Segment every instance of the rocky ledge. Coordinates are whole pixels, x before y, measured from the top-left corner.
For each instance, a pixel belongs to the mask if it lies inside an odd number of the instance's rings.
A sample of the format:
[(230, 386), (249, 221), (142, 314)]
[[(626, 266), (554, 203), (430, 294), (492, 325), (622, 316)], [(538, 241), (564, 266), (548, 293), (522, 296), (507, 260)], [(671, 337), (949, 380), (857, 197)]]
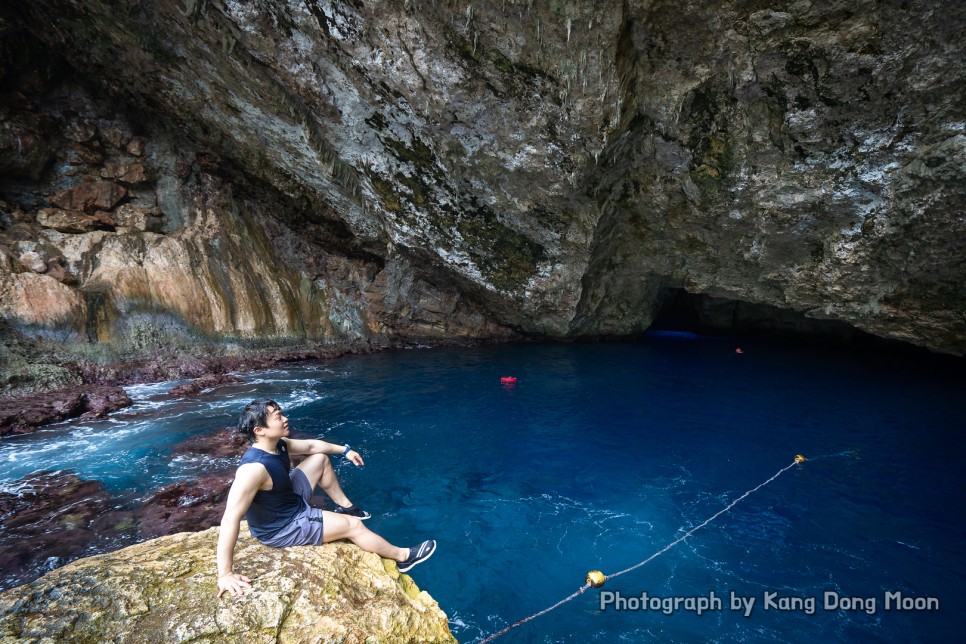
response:
[(316, 547), (270, 549), (254, 541), (244, 525), (236, 552), (236, 569), (254, 579), (253, 591), (241, 598), (218, 597), (214, 556), (219, 529), (173, 535), (71, 563), (34, 582), (0, 594), (0, 635), (3, 639), (138, 642), (218, 641), (223, 642), (456, 642), (448, 627), (447, 617), (428, 593), (419, 590), (410, 577), (399, 573), (395, 565), (345, 542)]
[(121, 387), (111, 386), (83, 385), (35, 396), (29, 396), (12, 399), (0, 399), (0, 435), (28, 433), (43, 424), (77, 417), (86, 418), (100, 418), (115, 410), (128, 406), (133, 403)]

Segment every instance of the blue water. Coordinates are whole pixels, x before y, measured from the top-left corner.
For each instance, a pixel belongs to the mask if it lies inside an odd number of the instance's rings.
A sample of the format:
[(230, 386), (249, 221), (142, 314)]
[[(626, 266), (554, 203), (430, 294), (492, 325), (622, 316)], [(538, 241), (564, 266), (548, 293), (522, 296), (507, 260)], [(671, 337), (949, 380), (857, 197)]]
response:
[[(0, 442), (0, 483), (9, 489), (17, 478), (37, 469), (72, 469), (83, 477), (101, 479), (116, 495), (143, 495), (163, 484), (233, 464), (188, 456), (170, 460), (173, 445), (200, 432), (215, 432), (234, 422), (244, 401), (269, 396), (284, 404), (293, 429), (357, 447), (367, 461), (363, 469), (338, 461), (339, 476), (352, 499), (374, 514), (368, 526), (401, 546), (432, 536), (440, 543), (436, 556), (411, 572), (417, 583), (439, 601), (460, 641), (476, 641), (575, 592), (591, 568), (611, 574), (642, 561), (785, 467), (798, 452), (809, 457), (649, 564), (609, 581), (602, 591), (620, 591), (624, 598), (709, 596), (712, 591), (724, 603), (700, 616), (683, 608), (673, 612), (600, 610), (601, 591), (592, 590), (505, 635), (498, 642), (669, 641), (942, 641), (956, 638), (966, 624), (965, 476), (960, 449), (966, 409), (962, 375), (939, 370), (935, 364), (750, 342), (738, 356), (732, 342), (684, 336), (654, 336), (633, 344), (537, 345), (403, 351), (347, 358), (332, 362), (247, 375), (244, 382), (195, 399), (171, 402), (163, 395), (174, 383), (131, 389), (138, 405), (97, 423), (69, 423)], [(939, 610), (885, 610), (885, 593), (939, 600)], [(825, 609), (825, 592), (864, 600), (857, 610)], [(748, 617), (730, 607), (730, 594), (756, 601)], [(791, 610), (764, 607), (765, 593), (792, 604)], [(519, 378), (513, 386), (499, 383), (501, 375)]]

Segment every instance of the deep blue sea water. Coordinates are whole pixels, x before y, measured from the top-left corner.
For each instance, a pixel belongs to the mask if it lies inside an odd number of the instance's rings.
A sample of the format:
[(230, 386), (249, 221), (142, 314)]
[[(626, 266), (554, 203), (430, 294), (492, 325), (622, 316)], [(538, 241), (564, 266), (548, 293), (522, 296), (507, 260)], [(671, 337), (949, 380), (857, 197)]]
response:
[[(627, 642), (956, 641), (966, 623), (966, 485), (962, 448), (966, 402), (963, 374), (937, 368), (937, 363), (746, 341), (739, 356), (734, 342), (681, 335), (654, 335), (634, 343), (508, 346), (399, 351), (246, 375), (243, 382), (191, 400), (169, 401), (163, 393), (175, 383), (131, 388), (138, 404), (104, 421), (65, 423), (32, 435), (0, 440), (0, 485), (9, 490), (16, 479), (38, 469), (68, 469), (103, 482), (117, 495), (143, 495), (161, 485), (233, 464), (188, 457), (170, 459), (173, 445), (200, 432), (215, 432), (234, 422), (245, 401), (270, 396), (285, 406), (293, 430), (350, 444), (367, 459), (363, 469), (338, 461), (339, 474), (351, 498), (374, 514), (369, 527), (404, 547), (430, 536), (440, 543), (435, 557), (411, 571), (415, 581), (441, 603), (459, 640), (474, 642), (575, 592), (591, 568), (611, 574), (644, 560), (804, 454), (809, 457), (655, 560), (504, 635), (498, 642)], [(619, 592), (625, 598), (719, 597), (723, 605), (699, 616), (683, 607), (673, 611), (601, 609), (602, 591)], [(886, 593), (939, 601), (939, 610), (886, 609)], [(862, 599), (852, 611), (824, 606), (826, 593)], [(730, 594), (755, 602), (748, 615), (731, 607)], [(500, 376), (516, 376), (516, 385), (501, 384)]]

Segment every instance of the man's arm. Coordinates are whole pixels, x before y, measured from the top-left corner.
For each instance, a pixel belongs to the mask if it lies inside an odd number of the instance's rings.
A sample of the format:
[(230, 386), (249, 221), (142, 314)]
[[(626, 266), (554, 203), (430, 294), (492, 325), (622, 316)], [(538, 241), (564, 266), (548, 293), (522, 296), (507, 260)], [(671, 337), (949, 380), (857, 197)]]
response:
[[(304, 440), (299, 440), (287, 438), (281, 438), (286, 442), (289, 453), (294, 455), (301, 454), (315, 454), (342, 455), (347, 446), (330, 443), (318, 439)], [(346, 456), (348, 460), (358, 466), (365, 465), (361, 456), (357, 451), (350, 449)]]
[(267, 469), (259, 463), (249, 463), (239, 467), (229, 492), (223, 517), (220, 526), (217, 554), (219, 598), (227, 591), (233, 596), (244, 594), (245, 590), (251, 587), (251, 579), (233, 572), (233, 553), (239, 532), (241, 520), (261, 486), (269, 475)]

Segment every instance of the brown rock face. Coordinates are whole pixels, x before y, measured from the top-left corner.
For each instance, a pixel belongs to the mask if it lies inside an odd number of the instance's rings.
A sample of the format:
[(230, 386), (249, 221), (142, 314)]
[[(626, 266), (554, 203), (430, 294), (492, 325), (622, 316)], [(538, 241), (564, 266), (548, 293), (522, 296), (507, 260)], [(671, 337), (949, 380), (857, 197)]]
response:
[[(680, 292), (783, 310), (957, 355), (966, 355), (966, 219), (966, 99), (966, 4), (912, 0), (896, 8), (871, 1), (820, 0), (773, 8), (746, 2), (501, 3), (258, 3), (165, 3), (120, 14), (113, 3), (93, 0), (80, 12), (63, 0), (42, 0), (0, 13), (15, 37), (62, 53), (118, 105), (151, 115), (152, 127), (137, 127), (75, 84), (55, 92), (15, 63), (9, 72), (22, 90), (5, 118), (10, 131), (42, 128), (59, 163), (41, 173), (39, 143), (16, 172), (39, 179), (4, 183), (10, 206), (33, 214), (50, 198), (62, 211), (106, 212), (120, 228), (71, 233), (11, 223), (0, 243), (43, 242), (78, 281), (69, 313), (65, 294), (43, 308), (17, 295), (2, 313), (21, 326), (36, 324), (126, 351), (185, 346), (201, 338), (222, 347), (242, 341), (379, 345), (420, 340), (631, 334), (646, 330), (670, 293)], [(6, 292), (19, 289), (19, 277), (3, 275)], [(31, 102), (69, 95), (40, 109)]]
[(93, 214), (98, 210), (110, 210), (122, 200), (128, 194), (125, 187), (115, 183), (103, 182), (85, 183), (79, 186), (54, 195), (49, 200), (51, 204), (65, 210), (78, 210)]

